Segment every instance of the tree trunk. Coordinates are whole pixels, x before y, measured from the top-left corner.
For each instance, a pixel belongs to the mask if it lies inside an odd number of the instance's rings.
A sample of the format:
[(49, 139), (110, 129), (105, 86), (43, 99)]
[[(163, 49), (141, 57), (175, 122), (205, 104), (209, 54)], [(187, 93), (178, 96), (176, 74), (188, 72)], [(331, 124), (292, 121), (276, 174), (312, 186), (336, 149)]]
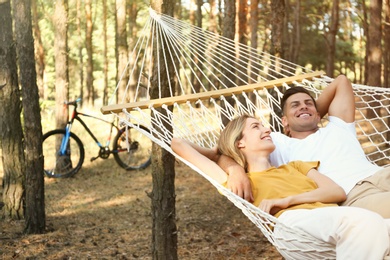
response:
[[(175, 173), (174, 166), (175, 160), (174, 156), (161, 147), (153, 143), (152, 151), (152, 166), (153, 188), (151, 196), (152, 202), (152, 216), (153, 220), (152, 239), (152, 251), (153, 259), (178, 259), (177, 252), (177, 232), (176, 221), (175, 198), (175, 185), (174, 187)], [(163, 71), (159, 71), (161, 80), (160, 84), (162, 97), (169, 96), (169, 79), (173, 87), (175, 84), (173, 64), (168, 59), (168, 71), (164, 71), (167, 68), (162, 63), (160, 67)], [(163, 1), (158, 0), (151, 3), (153, 9), (158, 12), (172, 16), (174, 13), (174, 1)], [(158, 89), (159, 85), (157, 81), (157, 68), (158, 64), (154, 64), (152, 79), (152, 86), (150, 95), (152, 99), (159, 97)], [(164, 59), (162, 50), (153, 49), (155, 60), (159, 54), (161, 63)], [(165, 128), (172, 132), (171, 124), (167, 122)], [(163, 45), (160, 43), (159, 48), (163, 46), (167, 49), (167, 41)], [(167, 74), (171, 75), (168, 80)], [(157, 109), (164, 113), (161, 108)]]
[[(210, 11), (209, 16), (208, 26), (207, 30), (213, 33), (218, 34), (218, 20), (217, 1), (215, 0), (209, 0), (210, 7)], [(212, 89), (212, 84), (211, 82), (207, 82), (207, 89), (210, 90)], [(205, 58), (211, 61), (213, 58), (214, 57), (208, 56), (207, 56), (203, 58)], [(216, 88), (219, 88), (219, 82), (214, 82)], [(217, 73), (217, 69), (216, 68), (212, 68), (213, 73)], [(214, 52), (215, 58), (217, 58), (219, 54)], [(213, 45), (209, 45), (208, 48), (210, 48), (210, 49), (214, 47)]]
[(87, 100), (87, 101), (89, 105), (94, 106), (95, 96), (93, 73), (93, 57), (92, 34), (93, 30), (92, 15), (92, 4), (91, 0), (86, 0), (85, 2), (86, 24), (86, 40), (85, 38), (86, 44), (87, 55), (86, 78)]
[[(258, 43), (258, 25), (259, 21), (258, 16), (259, 11), (258, 10), (258, 5), (259, 1), (258, 0), (254, 0), (250, 2), (250, 20), (249, 24), (250, 30), (250, 40), (251, 52), (257, 53)], [(254, 83), (256, 79), (259, 72), (260, 71), (253, 71), (255, 64), (250, 64), (250, 70), (251, 68), (249, 82), (250, 84)], [(249, 93), (250, 96), (253, 96), (253, 93)], [(254, 61), (250, 61), (251, 63)]]
[(383, 86), (387, 88), (390, 88), (390, 0), (385, 0), (384, 5), (384, 12), (385, 16), (384, 31), (383, 36), (384, 34), (384, 52), (383, 50), (384, 58), (384, 82)]
[[(382, 0), (371, 0), (370, 5), (370, 15), (369, 32), (368, 36), (369, 40), (369, 46), (367, 55), (368, 57), (368, 61), (367, 68), (368, 72), (367, 85), (372, 86), (381, 86), (381, 71), (382, 51), (381, 47), (382, 33), (382, 26), (381, 22), (382, 12)], [(367, 118), (373, 118), (380, 115), (380, 109), (376, 109), (376, 113), (372, 110), (367, 110)], [(370, 105), (376, 107), (380, 104), (377, 102), (372, 102)]]
[(215, 33), (217, 33), (218, 30), (217, 29), (218, 24), (217, 17), (217, 9), (216, 0), (209, 0), (210, 8), (209, 20), (208, 31)]
[(103, 51), (103, 64), (104, 62), (103, 69), (104, 80), (103, 95), (103, 105), (107, 104), (108, 102), (108, 60), (109, 62), (108, 55), (107, 35), (107, 0), (103, 0), (103, 27), (103, 46), (104, 44)]
[[(283, 28), (285, 13), (285, 4), (284, 0), (275, 0), (271, 2), (272, 22), (272, 31), (271, 38), (272, 42), (271, 47), (271, 54), (275, 56), (280, 58), (284, 57), (283, 48), (283, 35), (284, 31)], [(275, 69), (278, 70), (280, 69), (276, 61), (275, 65)]]
[[(202, 77), (202, 65), (204, 61), (205, 51), (204, 47), (199, 47), (205, 45), (202, 43), (203, 39), (200, 36), (198, 44), (199, 50), (197, 54), (195, 54), (194, 61), (195, 59), (194, 69), (195, 73), (191, 73), (192, 78), (196, 72), (196, 79), (194, 78), (193, 77), (194, 90), (195, 93), (199, 93), (201, 87), (201, 83), (197, 79), (201, 79)], [(203, 0), (197, 0), (196, 26), (202, 29), (202, 18), (203, 18), (202, 14), (202, 10)]]
[(25, 174), (26, 178), (25, 193), (25, 202), (26, 206), (25, 213), (25, 231), (29, 234), (35, 234), (44, 233), (45, 229), (45, 210), (43, 164), (42, 141), (42, 132), (38, 88), (36, 82), (36, 75), (34, 57), (34, 42), (32, 32), (30, 1), (18, 0), (13, 0), (13, 13), (15, 24), (15, 36), (19, 65), (20, 82), (22, 90), (22, 98), (24, 122), (25, 144)]
[(369, 47), (370, 43), (369, 32), (368, 17), (368, 13), (365, 1), (361, 1), (363, 14), (363, 21), (362, 21), (364, 33), (366, 36), (366, 42), (365, 46), (366, 46), (365, 50), (364, 61), (364, 82), (363, 84), (367, 85), (368, 73), (368, 59)]
[[(138, 12), (136, 0), (131, 0), (128, 9), (128, 18), (129, 30), (128, 37), (129, 49), (129, 53), (131, 53), (134, 48), (138, 38), (137, 37), (137, 28), (138, 30), (137, 21)], [(135, 94), (136, 90), (137, 80), (134, 76), (129, 79), (129, 88), (128, 93), (129, 99), (130, 101), (134, 101)], [(137, 71), (138, 70), (138, 66), (135, 62), (136, 58), (135, 60), (136, 55), (134, 54), (129, 56), (129, 65), (130, 69), (135, 67)], [(147, 93), (146, 88), (142, 88), (139, 92), (138, 95), (142, 97), (146, 97)]]
[[(247, 22), (248, 10), (248, 6), (247, 1), (243, 0), (240, 0), (237, 2), (238, 6), (237, 10), (236, 31), (236, 36), (237, 42), (246, 46), (248, 45), (247, 28), (248, 27)], [(243, 66), (239, 68), (239, 69), (242, 73), (240, 77), (244, 80), (247, 81), (247, 74), (248, 60), (246, 56), (249, 51), (249, 49), (240, 48), (240, 50), (237, 54), (238, 60), (239, 60), (241, 65)], [(239, 85), (243, 85), (247, 83), (242, 82), (238, 82)]]
[[(285, 4), (284, 0), (274, 0), (271, 4), (272, 21), (271, 48), (271, 54), (278, 58), (284, 58), (283, 47), (283, 38), (285, 10)], [(272, 71), (280, 71), (281, 67), (279, 59), (275, 59), (272, 64), (274, 67)], [(271, 114), (270, 119), (270, 123), (275, 127), (275, 131), (281, 131), (279, 124), (274, 124), (275, 120)], [(282, 114), (281, 109), (273, 104), (273, 110), (279, 118)], [(277, 92), (271, 89), (268, 91), (272, 95), (277, 99)]]
[[(384, 87), (389, 88), (390, 88), (390, 0), (385, 0), (384, 9), (385, 16), (384, 35), (384, 56), (385, 54), (384, 61)], [(390, 140), (390, 132), (387, 132), (387, 140)], [(390, 118), (388, 118), (387, 121), (387, 125), (390, 125)], [(387, 145), (390, 146), (390, 144)]]
[(11, 8), (10, 1), (2, 1), (0, 4), (0, 94), (0, 102), (1, 106), (0, 113), (0, 143), (2, 151), (3, 177), (3, 201), (4, 205), (2, 214), (5, 218), (20, 219), (24, 217), (24, 187), (25, 181), (24, 170), (23, 136), (20, 118), (21, 111), (20, 92), (18, 85), (15, 44), (13, 40), (12, 25)]
[(55, 3), (54, 23), (55, 31), (55, 74), (56, 78), (55, 82), (56, 96), (56, 128), (64, 128), (67, 122), (68, 118), (68, 110), (66, 106), (64, 106), (64, 102), (68, 100), (69, 90), (68, 46), (68, 39), (67, 35), (68, 27), (68, 0), (57, 0)]
[[(128, 80), (128, 73), (129, 72), (125, 71), (128, 59), (127, 31), (126, 28), (126, 0), (116, 0), (116, 44), (117, 76), (117, 81), (119, 86), (118, 91), (118, 102), (122, 102), (121, 99), (127, 95), (127, 93), (125, 93)], [(128, 102), (131, 101), (127, 98), (124, 102)]]
[[(196, 25), (196, 17), (195, 8), (197, 5), (197, 0), (190, 0), (189, 20), (189, 23), (192, 25)], [(191, 73), (190, 76), (191, 84), (196, 84), (197, 79), (196, 81), (195, 73)], [(195, 54), (191, 52), (190, 54), (190, 58), (191, 60), (195, 60), (196, 59)], [(189, 94), (191, 91), (191, 86), (187, 86), (186, 92), (187, 91)], [(196, 45), (196, 43), (194, 43), (191, 41), (190, 45)], [(196, 67), (195, 63), (192, 67), (195, 69)], [(191, 49), (196, 46), (190, 46)], [(199, 8), (197, 8), (198, 11), (198, 9), (202, 10)]]
[(331, 16), (331, 20), (327, 37), (327, 42), (328, 52), (327, 59), (326, 72), (328, 76), (333, 78), (334, 76), (335, 61), (336, 49), (336, 38), (338, 29), (339, 19), (339, 0), (333, 0), (332, 12)]
[(44, 80), (45, 64), (45, 55), (44, 48), (41, 37), (41, 32), (38, 24), (39, 22), (38, 12), (36, 2), (36, 0), (32, 0), (31, 3), (32, 14), (33, 24), (34, 46), (35, 50), (35, 59), (37, 79), (37, 83), (39, 91), (39, 97), (45, 100), (46, 100), (48, 95), (46, 90), (45, 92), (45, 88)]
[(382, 0), (371, 0), (370, 5), (370, 15), (369, 32), (368, 36), (369, 40), (369, 46), (367, 55), (368, 57), (368, 65), (367, 63), (368, 73), (367, 84), (371, 86), (381, 86), (381, 69), (382, 51), (381, 47), (382, 33), (382, 26), (381, 22), (382, 12)]
[(290, 61), (294, 63), (298, 63), (299, 53), (300, 48), (301, 44), (301, 18), (300, 20), (301, 14), (301, 0), (296, 0), (296, 4), (294, 10), (294, 17), (293, 36), (292, 34), (293, 41), (291, 53), (290, 57)]
[(79, 97), (81, 97), (82, 98), (81, 103), (83, 106), (84, 101), (87, 101), (87, 97), (84, 97), (84, 54), (83, 56), (84, 40), (82, 34), (82, 24), (81, 7), (82, 5), (81, 0), (76, 0), (76, 24), (78, 39), (78, 62), (79, 60), (78, 67), (79, 78), (80, 84), (80, 88)]
[[(222, 36), (223, 36), (229, 39), (234, 40), (235, 34), (235, 25), (236, 9), (235, 0), (225, 0), (225, 11), (223, 21)], [(222, 68), (222, 75), (224, 75), (222, 81), (224, 85), (229, 86), (235, 81), (235, 68), (230, 64), (226, 64), (225, 68)], [(223, 113), (221, 116), (223, 124), (226, 125), (230, 120)], [(226, 97), (226, 101), (231, 104), (233, 104), (233, 97)], [(226, 53), (226, 55), (231, 55), (232, 57), (236, 56), (234, 52), (230, 53)]]

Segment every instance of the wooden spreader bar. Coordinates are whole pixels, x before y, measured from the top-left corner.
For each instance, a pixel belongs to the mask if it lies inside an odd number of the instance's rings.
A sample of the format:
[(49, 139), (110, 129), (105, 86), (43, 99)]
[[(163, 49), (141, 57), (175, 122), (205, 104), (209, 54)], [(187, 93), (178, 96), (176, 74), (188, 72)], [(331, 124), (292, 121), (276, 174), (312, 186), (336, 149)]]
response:
[(235, 94), (240, 94), (244, 92), (248, 92), (265, 88), (269, 88), (281, 86), (286, 83), (289, 84), (295, 81), (301, 81), (305, 79), (321, 76), (325, 74), (323, 71), (315, 71), (315, 72), (289, 77), (258, 83), (235, 87), (192, 94), (149, 100), (144, 101), (120, 104), (115, 104), (101, 107), (101, 112), (104, 114), (115, 113), (119, 113), (123, 111), (123, 109), (130, 110), (136, 108), (146, 109), (150, 107), (160, 107), (165, 104), (166, 105), (172, 105), (175, 103), (186, 103), (187, 101), (194, 102), (200, 99), (201, 100), (213, 98), (216, 99), (222, 96), (231, 96)]

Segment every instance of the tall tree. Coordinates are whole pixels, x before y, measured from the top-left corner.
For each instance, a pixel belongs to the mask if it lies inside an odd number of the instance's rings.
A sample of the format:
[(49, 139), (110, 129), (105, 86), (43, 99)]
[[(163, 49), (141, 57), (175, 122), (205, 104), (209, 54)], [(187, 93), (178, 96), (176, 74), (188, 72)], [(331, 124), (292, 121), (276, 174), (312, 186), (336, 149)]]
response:
[[(254, 0), (250, 2), (250, 17), (249, 24), (250, 46), (250, 53), (254, 53), (249, 55), (253, 57), (256, 52), (257, 54), (258, 44), (258, 35), (259, 13), (259, 7), (258, 9), (259, 2), (258, 0)], [(249, 80), (249, 84), (255, 83), (259, 72), (255, 67), (252, 60), (250, 60), (249, 63), (249, 69), (250, 67), (249, 76), (250, 74)], [(254, 101), (255, 97), (254, 93), (248, 93), (249, 97)]]
[[(195, 73), (191, 73), (192, 81), (193, 79), (194, 90), (197, 94), (198, 93), (201, 87), (201, 85), (199, 81), (194, 78), (194, 74), (196, 73), (196, 78), (198, 79), (202, 78), (202, 72), (203, 68), (202, 64), (204, 63), (205, 48), (201, 47), (199, 49), (199, 50), (195, 56), (194, 59), (195, 64), (194, 69)], [(200, 28), (202, 28), (202, 21), (203, 17), (202, 12), (203, 0), (197, 0), (196, 5), (197, 6), (196, 13), (196, 26)], [(201, 42), (205, 39), (199, 37), (198, 47), (200, 46), (204, 46), (205, 45)]]
[(390, 88), (390, 0), (385, 0), (384, 5), (384, 12), (385, 16), (384, 31), (383, 36), (384, 34), (384, 83), (384, 87), (389, 88)]
[[(243, 46), (248, 46), (248, 39), (247, 35), (248, 35), (247, 27), (248, 5), (247, 1), (243, 0), (238, 0), (237, 3), (236, 31), (235, 33), (237, 42)], [(244, 49), (243, 47), (237, 49), (239, 50), (236, 55), (239, 62), (241, 66), (236, 70), (241, 72), (240, 76), (241, 79), (247, 81), (248, 77), (247, 75), (248, 59), (246, 58), (249, 51), (249, 49)], [(237, 82), (240, 86), (245, 84), (241, 82)]]
[(373, 86), (381, 86), (381, 71), (382, 51), (381, 47), (382, 33), (382, 0), (371, 0), (370, 2), (369, 35), (368, 33), (369, 42), (369, 46), (367, 55), (368, 57), (368, 62), (367, 66), (368, 72), (367, 84)]
[(68, 0), (57, 0), (55, 3), (55, 10), (53, 19), (54, 23), (55, 31), (55, 41), (54, 45), (55, 51), (55, 70), (56, 110), (56, 128), (64, 128), (67, 122), (68, 116), (68, 110), (66, 106), (64, 106), (64, 102), (68, 100), (69, 92), (69, 78), (68, 55), (68, 38), (67, 34), (68, 30)]
[[(271, 54), (279, 58), (283, 58), (284, 57), (283, 46), (284, 23), (285, 11), (285, 1), (283, 0), (273, 0), (275, 1), (271, 1), (271, 13), (272, 19), (271, 26), (272, 24), (271, 40)], [(276, 70), (280, 69), (279, 64), (276, 62), (274, 66)]]
[(83, 101), (88, 99), (84, 96), (84, 57), (83, 53), (84, 43), (84, 39), (82, 33), (82, 25), (81, 4), (82, 6), (81, 0), (76, 0), (76, 28), (78, 39), (78, 69), (80, 85), (80, 91), (79, 96), (83, 98), (81, 102), (83, 103)]
[(43, 233), (45, 230), (45, 214), (44, 191), (43, 161), (42, 144), (42, 132), (38, 89), (36, 81), (36, 75), (34, 57), (34, 42), (32, 33), (31, 12), (31, 7), (30, 0), (13, 0), (13, 14), (15, 26), (15, 32), (16, 48), (18, 56), (20, 82), (22, 90), (23, 118), (24, 118), (25, 156), (25, 172), (26, 180), (25, 193), (26, 191), (25, 202), (26, 206), (25, 213), (25, 231), (30, 234), (35, 233)]
[[(250, 2), (250, 20), (249, 25), (250, 31), (249, 29), (250, 35), (250, 45), (252, 50), (256, 50), (258, 47), (258, 25), (259, 21), (258, 12), (259, 14), (258, 7), (258, 0), (254, 0)], [(256, 75), (250, 75), (253, 77)], [(251, 80), (250, 83), (253, 83)], [(253, 73), (255, 72), (250, 72)]]
[(15, 45), (13, 39), (11, 8), (10, 1), (0, 1), (0, 95), (0, 102), (1, 106), (0, 113), (0, 143), (2, 151), (3, 177), (3, 201), (4, 205), (2, 214), (5, 218), (20, 219), (24, 218), (24, 188), (25, 182), (24, 169), (23, 135), (20, 117), (21, 111), (20, 92), (18, 83)]
[(48, 95), (46, 90), (45, 92), (45, 89), (44, 81), (45, 63), (45, 58), (44, 47), (42, 42), (41, 31), (39, 27), (39, 19), (38, 10), (36, 2), (38, 2), (36, 0), (32, 0), (31, 3), (32, 14), (33, 26), (34, 44), (35, 54), (35, 60), (37, 76), (37, 83), (39, 91), (39, 95), (42, 99), (46, 100)]
[[(368, 36), (369, 40), (369, 46), (367, 55), (368, 57), (367, 72), (367, 84), (371, 86), (381, 86), (381, 76), (382, 68), (381, 70), (382, 54), (381, 44), (382, 36), (382, 24), (381, 26), (382, 18), (382, 0), (370, 0), (370, 15), (369, 32)], [(378, 113), (380, 116), (380, 110), (377, 110), (376, 113), (374, 111), (368, 110), (367, 117), (371, 118), (375, 117)], [(372, 105), (377, 106), (377, 102), (372, 103)]]
[[(272, 62), (274, 67), (272, 71), (279, 71), (282, 69), (280, 63), (280, 58), (284, 58), (283, 46), (283, 42), (285, 11), (285, 0), (275, 0), (271, 2), (272, 29), (271, 40), (271, 54), (277, 58)], [(281, 131), (279, 124), (274, 124), (275, 119), (271, 115), (270, 122), (275, 128), (276, 131)], [(281, 109), (273, 104), (273, 109), (280, 118), (282, 113)], [(273, 95), (277, 99), (277, 92), (271, 89), (269, 91), (271, 95)]]
[(216, 0), (209, 0), (210, 7), (209, 22), (208, 31), (215, 33), (218, 33), (218, 29), (217, 14), (218, 16)]
[[(174, 156), (161, 147), (153, 143), (152, 150), (152, 167), (153, 187), (150, 196), (152, 200), (152, 216), (153, 220), (152, 237), (152, 253), (153, 259), (177, 259), (177, 232), (176, 221), (175, 198), (175, 189), (174, 180), (175, 182)], [(151, 99), (155, 99), (169, 96), (169, 85), (175, 86), (174, 67), (171, 60), (167, 59), (167, 65), (158, 64), (157, 60), (163, 63), (164, 59), (163, 53), (168, 51), (161, 48), (168, 48), (168, 43), (163, 36), (165, 42), (158, 44), (153, 44), (154, 48), (153, 53), (154, 61), (151, 83), (152, 87), (150, 91), (150, 95)], [(175, 0), (169, 0), (167, 1), (157, 0), (151, 3), (152, 8), (158, 12), (172, 16), (174, 13), (174, 8)], [(172, 126), (169, 122), (165, 121), (165, 128), (172, 133)], [(157, 108), (161, 113), (166, 114), (166, 111), (162, 108)], [(160, 71), (160, 81), (158, 81), (158, 71)], [(159, 92), (159, 86), (161, 86), (161, 96)], [(153, 40), (157, 40), (156, 36)]]
[[(384, 37), (384, 43), (385, 41), (384, 50), (384, 56), (385, 54), (384, 61), (384, 87), (389, 88), (390, 88), (390, 0), (385, 0), (384, 9), (385, 16)], [(387, 132), (387, 140), (390, 140), (390, 132)], [(387, 123), (387, 125), (390, 125), (390, 118), (388, 118)]]
[[(198, 0), (190, 0), (189, 20), (190, 24), (196, 26), (197, 20), (197, 13), (201, 12), (200, 13), (200, 19), (202, 19), (201, 10), (201, 6), (197, 5)], [(191, 73), (190, 77), (191, 82), (191, 86), (193, 84), (195, 88), (195, 89), (199, 90), (200, 85), (198, 82), (196, 78), (195, 73)], [(196, 68), (196, 67), (199, 62), (195, 54), (191, 53), (191, 60), (195, 60), (195, 64), (192, 66), (195, 70)], [(189, 85), (187, 91), (190, 92), (191, 92), (190, 86)], [(191, 41), (191, 45), (193, 45), (197, 44), (196, 43)], [(192, 46), (190, 47), (193, 48), (196, 46), (192, 47)]]
[(107, 0), (103, 0), (102, 6), (103, 10), (103, 60), (104, 58), (103, 64), (104, 62), (103, 69), (104, 78), (103, 97), (103, 104), (107, 104), (108, 100), (108, 61), (109, 59), (107, 55), (108, 55), (107, 33)]
[(367, 84), (368, 74), (368, 57), (370, 42), (369, 32), (370, 28), (369, 27), (368, 16), (368, 12), (366, 4), (366, 1), (361, 1), (363, 15), (362, 22), (363, 30), (366, 37), (365, 52), (363, 53), (362, 54), (364, 58), (364, 84)]
[(124, 93), (126, 91), (126, 87), (128, 80), (129, 76), (127, 70), (125, 72), (128, 59), (128, 47), (127, 40), (126, 17), (126, 0), (116, 0), (116, 39), (116, 62), (117, 74), (116, 78), (118, 83), (118, 100), (125, 96)]
[[(137, 0), (131, 0), (129, 5), (128, 8), (128, 18), (129, 30), (128, 37), (129, 53), (133, 54), (134, 55), (130, 55), (129, 60), (129, 67), (132, 68), (137, 68), (139, 64), (135, 64), (136, 56), (132, 52), (133, 49), (137, 42), (137, 31), (138, 33), (137, 26), (137, 20), (139, 8), (137, 8)], [(136, 77), (131, 77), (129, 83), (129, 92), (128, 94), (130, 98), (130, 101), (132, 101), (134, 97), (136, 89), (137, 81)], [(138, 95), (142, 96), (146, 96), (147, 93), (146, 88), (142, 88), (138, 94)]]
[[(223, 19), (222, 36), (223, 36), (229, 39), (234, 40), (235, 34), (236, 7), (235, 0), (227, 0), (224, 2), (225, 6), (223, 15)], [(223, 84), (227, 86), (232, 86), (231, 82), (235, 82), (235, 70), (231, 63), (225, 65), (222, 69), (222, 75), (225, 75), (222, 79)], [(230, 120), (224, 114), (221, 115), (223, 124), (226, 125)], [(226, 101), (231, 104), (234, 102), (232, 97), (226, 97)], [(233, 52), (231, 53), (226, 53), (227, 56), (235, 57), (235, 53)]]
[(94, 105), (95, 96), (95, 92), (93, 82), (94, 82), (93, 75), (93, 54), (92, 37), (93, 33), (92, 10), (92, 4), (91, 0), (85, 0), (85, 6), (86, 28), (86, 47), (87, 53), (86, 76), (86, 84), (87, 94), (86, 99), (89, 105)]
[(290, 50), (289, 59), (290, 61), (294, 63), (298, 63), (299, 52), (301, 44), (301, 18), (300, 20), (301, 14), (301, 0), (296, 0), (293, 13), (293, 27), (291, 36), (292, 38), (292, 42)]
[(339, 0), (333, 0), (330, 22), (328, 30), (326, 39), (328, 50), (326, 69), (326, 72), (329, 77), (334, 77), (335, 64), (336, 46), (336, 38), (338, 30), (339, 18)]

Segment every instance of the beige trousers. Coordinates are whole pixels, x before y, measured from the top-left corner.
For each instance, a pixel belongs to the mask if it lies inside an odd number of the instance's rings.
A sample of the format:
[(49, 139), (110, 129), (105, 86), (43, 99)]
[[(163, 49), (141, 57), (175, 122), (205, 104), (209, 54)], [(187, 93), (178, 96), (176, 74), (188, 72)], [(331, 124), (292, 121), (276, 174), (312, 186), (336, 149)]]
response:
[(349, 192), (347, 196), (347, 200), (340, 205), (342, 206), (350, 206), (364, 208), (376, 212), (385, 218), (390, 218), (390, 167), (386, 167), (373, 175), (357, 183), (353, 189)]

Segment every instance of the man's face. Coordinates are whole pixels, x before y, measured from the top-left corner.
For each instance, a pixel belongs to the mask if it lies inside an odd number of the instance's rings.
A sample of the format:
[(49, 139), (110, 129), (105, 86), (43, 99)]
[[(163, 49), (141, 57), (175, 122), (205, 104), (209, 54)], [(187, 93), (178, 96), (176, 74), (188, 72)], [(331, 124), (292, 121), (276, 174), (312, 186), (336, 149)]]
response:
[(316, 109), (315, 104), (311, 97), (305, 93), (298, 93), (289, 97), (286, 101), (284, 109), (284, 115), (282, 118), (282, 122), (284, 127), (289, 129), (290, 132), (302, 132), (311, 131), (317, 128), (320, 118), (319, 114)]

